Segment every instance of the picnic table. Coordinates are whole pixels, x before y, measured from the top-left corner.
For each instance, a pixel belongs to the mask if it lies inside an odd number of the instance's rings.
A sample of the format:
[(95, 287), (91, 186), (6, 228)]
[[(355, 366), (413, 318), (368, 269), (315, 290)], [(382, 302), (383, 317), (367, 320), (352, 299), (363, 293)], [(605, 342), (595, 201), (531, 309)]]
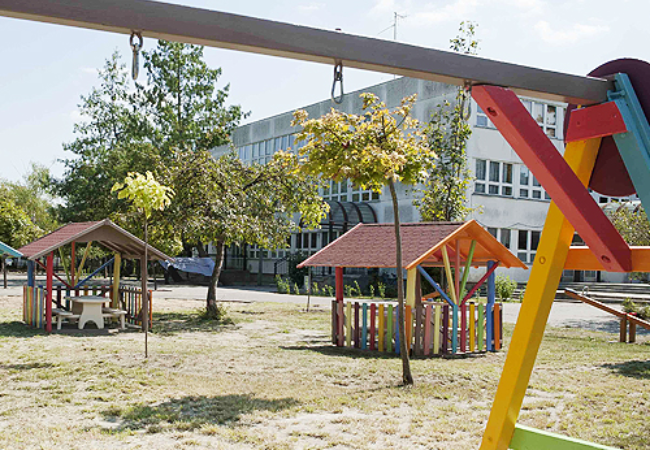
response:
[(126, 312), (118, 309), (107, 308), (103, 305), (111, 300), (103, 296), (89, 295), (84, 296), (71, 296), (66, 298), (73, 302), (72, 313), (64, 311), (53, 311), (57, 316), (57, 328), (60, 329), (60, 323), (62, 318), (73, 319), (78, 319), (78, 328), (82, 330), (87, 322), (94, 322), (98, 329), (104, 329), (104, 318), (120, 318), (121, 328), (125, 328), (125, 319)]

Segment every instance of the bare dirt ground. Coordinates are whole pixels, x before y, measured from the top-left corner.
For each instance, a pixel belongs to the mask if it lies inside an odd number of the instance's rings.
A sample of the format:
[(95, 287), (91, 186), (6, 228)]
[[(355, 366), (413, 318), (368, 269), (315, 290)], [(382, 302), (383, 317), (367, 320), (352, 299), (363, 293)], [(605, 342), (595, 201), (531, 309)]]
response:
[[(172, 294), (155, 304), (154, 329), (150, 337), (150, 359), (143, 359), (143, 334), (132, 332), (104, 335), (46, 335), (22, 325), (20, 292), (13, 289), (10, 297), (0, 292), (0, 449), (256, 449), (471, 449), (479, 446), (506, 352), (456, 359), (417, 359), (412, 362), (416, 386), (408, 389), (399, 387), (401, 363), (397, 357), (335, 348), (329, 342), (330, 310), (322, 305), (305, 314), (303, 305), (290, 303), (227, 303), (233, 325), (218, 325), (201, 319), (196, 308), (202, 307), (201, 297), (174, 299)], [(523, 424), (626, 449), (650, 449), (648, 417), (650, 410), (650, 338), (641, 335), (636, 345), (612, 343), (616, 335), (589, 330), (550, 328), (546, 334), (520, 420)], [(512, 328), (506, 325), (506, 345)]]

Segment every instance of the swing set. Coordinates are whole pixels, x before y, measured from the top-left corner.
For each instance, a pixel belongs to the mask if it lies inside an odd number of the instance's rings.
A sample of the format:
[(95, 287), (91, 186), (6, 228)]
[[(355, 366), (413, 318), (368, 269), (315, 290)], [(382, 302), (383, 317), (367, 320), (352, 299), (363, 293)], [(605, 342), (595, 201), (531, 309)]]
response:
[[(474, 99), (552, 198), (527, 288), (481, 446), (481, 450), (602, 449), (606, 447), (516, 425), (559, 281), (563, 270), (603, 270), (617, 272), (647, 271), (650, 259), (650, 247), (629, 247), (590, 195), (588, 188), (605, 195), (622, 196), (637, 193), (646, 211), (650, 211), (650, 127), (646, 116), (650, 113), (650, 65), (642, 61), (626, 59), (613, 61), (600, 66), (588, 76), (577, 76), (398, 43), (212, 11), (144, 0), (48, 0), (0, 0), (0, 15), (24, 19), (223, 48), (335, 65), (339, 74), (344, 66), (453, 84), (470, 89)], [(567, 122), (565, 153), (560, 154), (516, 95), (523, 95), (569, 103), (571, 112)], [(570, 247), (576, 230), (587, 245), (581, 248)]]

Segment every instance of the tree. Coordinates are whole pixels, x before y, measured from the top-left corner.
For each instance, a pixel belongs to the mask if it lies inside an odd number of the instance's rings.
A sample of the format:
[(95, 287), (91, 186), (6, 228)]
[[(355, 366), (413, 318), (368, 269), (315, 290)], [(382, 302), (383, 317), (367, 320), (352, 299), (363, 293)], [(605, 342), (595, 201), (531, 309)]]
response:
[[(414, 204), (418, 207), (423, 221), (451, 221), (462, 220), (473, 210), (467, 206), (466, 194), (472, 177), (468, 168), (466, 155), (467, 143), (472, 133), (468, 120), (470, 115), (468, 106), (471, 100), (471, 92), (464, 88), (459, 88), (453, 106), (448, 100), (439, 105), (428, 125), (426, 131), (430, 146), (437, 154), (436, 164), (429, 169), (430, 174), (421, 198), (415, 200)], [(478, 48), (478, 42), (475, 38), (476, 23), (468, 22), (461, 22), (458, 36), (450, 41), (452, 50), (466, 54), (476, 55)]]
[(374, 94), (364, 93), (362, 95), (364, 115), (347, 114), (334, 109), (319, 119), (308, 119), (308, 114), (304, 110), (295, 111), (292, 125), (303, 127), (296, 139), (307, 141), (299, 154), (301, 170), (310, 176), (337, 181), (348, 179), (363, 189), (381, 190), (382, 186), (389, 185), (393, 206), (396, 246), (396, 264), (398, 279), (398, 293), (400, 353), (403, 365), (403, 383), (408, 386), (413, 383), (406, 340), (402, 254), (399, 213), (395, 183), (399, 182), (409, 185), (417, 184), (426, 178), (426, 169), (435, 155), (423, 138), (419, 122), (410, 115), (416, 99), (415, 95), (403, 99), (400, 106), (391, 111)]
[(220, 319), (222, 314), (216, 303), (216, 290), (222, 267), (224, 246), (244, 243), (270, 249), (285, 248), (292, 231), (298, 230), (299, 226), (294, 216), (299, 212), (304, 226), (315, 228), (326, 213), (327, 205), (318, 195), (317, 182), (299, 173), (295, 160), (280, 152), (266, 165), (253, 164), (247, 167), (233, 152), (216, 159), (206, 149), (179, 153), (173, 178), (176, 194), (168, 215), (187, 241), (202, 242), (212, 242), (216, 248), (215, 266), (211, 278), (207, 295), (206, 316), (213, 319)]
[(216, 85), (221, 74), (221, 68), (211, 69), (203, 60), (203, 47), (175, 42), (160, 40), (156, 48), (150, 52), (143, 52), (144, 64), (147, 74), (147, 85), (137, 84), (137, 91), (133, 101), (144, 110), (147, 118), (148, 136), (155, 147), (161, 150), (164, 157), (173, 156), (174, 151), (179, 148), (191, 150), (214, 148), (229, 143), (232, 132), (245, 115), (239, 106), (224, 106), (230, 90), (228, 84), (222, 89), (217, 89)]
[(148, 257), (148, 221), (151, 215), (154, 210), (162, 211), (171, 203), (170, 196), (173, 196), (173, 189), (162, 185), (156, 181), (151, 172), (147, 171), (146, 176), (139, 173), (129, 173), (122, 183), (117, 183), (112, 187), (111, 192), (118, 192), (118, 199), (127, 199), (131, 205), (142, 217), (144, 228), (144, 253), (141, 266), (142, 268), (142, 321), (145, 334), (145, 357), (148, 357), (148, 347), (147, 343), (149, 314), (148, 309), (148, 273), (147, 269)]

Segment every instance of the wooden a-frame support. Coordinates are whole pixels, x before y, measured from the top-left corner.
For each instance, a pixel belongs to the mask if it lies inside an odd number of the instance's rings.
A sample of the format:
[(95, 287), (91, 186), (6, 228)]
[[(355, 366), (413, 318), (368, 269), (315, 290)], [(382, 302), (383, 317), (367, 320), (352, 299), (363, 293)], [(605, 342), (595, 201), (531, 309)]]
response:
[[(621, 95), (613, 95), (617, 101), (584, 109), (571, 118), (564, 158), (559, 158), (559, 154), (532, 117), (528, 114), (516, 95), (507, 89), (491, 86), (474, 87), (473, 97), (540, 182), (553, 198), (549, 210), (524, 298), (480, 450), (507, 450), (510, 446), (517, 420), (558, 285), (567, 261), (574, 232), (578, 231), (593, 253), (584, 257), (595, 260), (606, 270), (625, 272), (633, 270), (632, 251), (589, 195), (587, 188), (603, 136), (614, 135), (636, 189), (647, 185), (650, 172), (650, 161), (647, 156), (650, 133), (647, 121), (625, 76), (620, 73), (617, 77), (617, 87), (625, 92)], [(577, 133), (577, 117), (581, 117), (582, 129)], [(643, 152), (643, 157), (634, 158), (636, 152)], [(585, 122), (593, 124), (585, 128)]]

